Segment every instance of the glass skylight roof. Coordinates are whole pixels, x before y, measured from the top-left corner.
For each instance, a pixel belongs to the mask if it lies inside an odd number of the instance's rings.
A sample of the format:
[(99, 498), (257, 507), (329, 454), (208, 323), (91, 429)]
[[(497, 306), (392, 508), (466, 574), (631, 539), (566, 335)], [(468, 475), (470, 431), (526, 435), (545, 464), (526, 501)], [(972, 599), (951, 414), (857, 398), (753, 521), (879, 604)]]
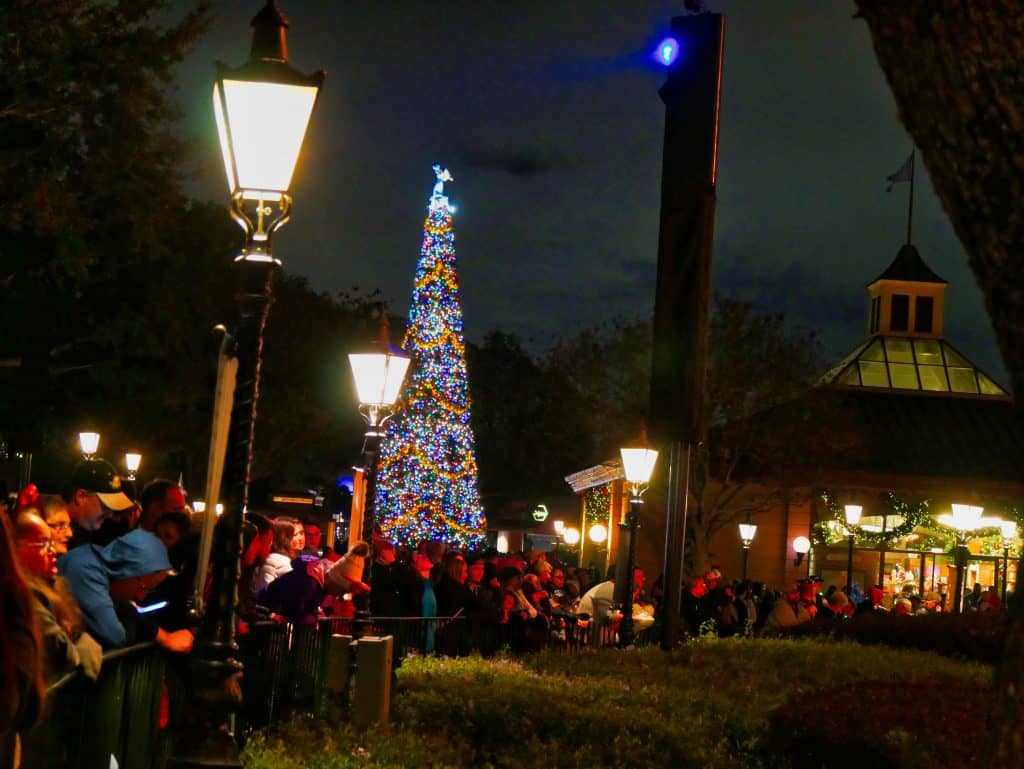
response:
[(879, 388), (893, 390), (916, 390), (985, 396), (1008, 397), (1008, 393), (943, 340), (890, 337), (875, 337), (865, 343), (837, 366), (822, 377), (821, 383), (855, 387)]

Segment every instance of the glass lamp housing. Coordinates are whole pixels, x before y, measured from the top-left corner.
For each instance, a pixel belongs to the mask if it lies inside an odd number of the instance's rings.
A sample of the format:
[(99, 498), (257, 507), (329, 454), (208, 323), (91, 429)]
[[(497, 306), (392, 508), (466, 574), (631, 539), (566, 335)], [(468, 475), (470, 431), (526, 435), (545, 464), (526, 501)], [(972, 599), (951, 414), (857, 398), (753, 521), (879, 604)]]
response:
[(644, 485), (648, 483), (657, 459), (658, 451), (645, 448), (622, 448), (620, 451), (624, 473), (628, 482), (635, 485)]
[(389, 352), (349, 354), (349, 360), (355, 382), (359, 403), (375, 406), (393, 406), (397, 400), (411, 360), (406, 356)]
[(97, 452), (100, 439), (100, 434), (95, 432), (82, 432), (78, 435), (81, 451), (84, 455), (91, 456)]

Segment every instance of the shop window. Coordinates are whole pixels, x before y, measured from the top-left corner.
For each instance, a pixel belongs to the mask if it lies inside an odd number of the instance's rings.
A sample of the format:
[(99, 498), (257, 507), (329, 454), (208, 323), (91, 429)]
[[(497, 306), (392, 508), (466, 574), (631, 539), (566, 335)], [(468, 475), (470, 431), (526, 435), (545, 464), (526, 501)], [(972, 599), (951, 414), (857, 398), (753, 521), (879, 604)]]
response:
[(915, 298), (915, 312), (914, 331), (920, 333), (931, 333), (933, 329), (933, 321), (934, 301), (932, 297), (924, 296), (919, 296)]
[(909, 295), (896, 294), (892, 296), (891, 304), (890, 329), (893, 331), (907, 331), (909, 327)]

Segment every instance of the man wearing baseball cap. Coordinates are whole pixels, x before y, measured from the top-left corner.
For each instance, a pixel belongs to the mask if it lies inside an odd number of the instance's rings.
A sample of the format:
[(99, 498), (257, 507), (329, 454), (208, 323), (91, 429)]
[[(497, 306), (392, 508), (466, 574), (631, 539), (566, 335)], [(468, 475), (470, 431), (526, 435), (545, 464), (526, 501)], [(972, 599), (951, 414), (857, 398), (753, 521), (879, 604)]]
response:
[(73, 535), (68, 548), (93, 542), (101, 526), (112, 514), (131, 510), (137, 505), (124, 492), (121, 479), (112, 465), (101, 459), (89, 459), (78, 464), (64, 490), (62, 495), (67, 505), (72, 524)]

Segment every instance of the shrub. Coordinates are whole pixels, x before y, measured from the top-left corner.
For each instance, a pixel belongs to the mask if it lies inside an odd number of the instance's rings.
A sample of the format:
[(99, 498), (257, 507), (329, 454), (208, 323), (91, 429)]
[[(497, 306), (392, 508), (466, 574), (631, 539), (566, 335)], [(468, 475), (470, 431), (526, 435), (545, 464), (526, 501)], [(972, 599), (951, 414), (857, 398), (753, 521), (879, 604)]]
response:
[(869, 766), (903, 767), (942, 766), (946, 769), (968, 769), (982, 759), (988, 734), (986, 719), (990, 694), (988, 687), (961, 680), (932, 679), (915, 681), (857, 681), (790, 701), (773, 713), (766, 746), (770, 753), (784, 757), (792, 769), (851, 769)]
[(443, 767), (447, 769), (508, 769), (537, 766), (547, 769), (638, 769), (642, 767), (715, 767), (737, 769), (772, 764), (765, 750), (771, 714), (788, 701), (887, 673), (900, 682), (938, 676), (971, 687), (991, 677), (990, 669), (927, 654), (828, 641), (727, 640), (693, 642), (667, 655), (657, 649), (588, 651), (575, 656), (544, 654), (517, 659), (433, 658), (410, 660), (399, 670), (392, 725), (359, 734), (346, 725), (314, 726), (308, 721), (293, 722), (272, 738), (256, 740), (245, 750), (249, 768), (379, 769)]
[(937, 614), (913, 616), (900, 616), (879, 612), (863, 614), (848, 620), (817, 622), (794, 629), (792, 637), (824, 636), (866, 644), (883, 644), (890, 647), (931, 651), (944, 655), (993, 664), (998, 661), (1004, 642), (1008, 616), (1006, 612), (988, 612), (957, 614)]

